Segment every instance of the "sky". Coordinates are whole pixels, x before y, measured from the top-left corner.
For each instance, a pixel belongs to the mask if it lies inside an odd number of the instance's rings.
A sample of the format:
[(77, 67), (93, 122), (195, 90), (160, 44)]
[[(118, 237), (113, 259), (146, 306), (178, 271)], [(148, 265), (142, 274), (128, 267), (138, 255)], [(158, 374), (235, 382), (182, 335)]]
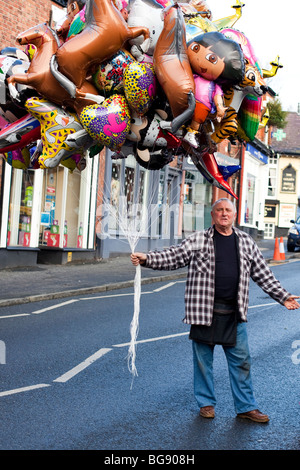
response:
[[(235, 24), (233, 28), (238, 30), (245, 34), (252, 45), (262, 68), (270, 69), (269, 63), (278, 56), (280, 57), (280, 62), (284, 67), (278, 71), (276, 76), (267, 80), (267, 84), (278, 94), (278, 98), (282, 105), (283, 111), (297, 111), (297, 104), (300, 103), (300, 55), (299, 51), (300, 41), (300, 0), (243, 0), (244, 6), (242, 12), (242, 16)], [(206, 0), (213, 14), (213, 20), (220, 19), (232, 15), (234, 11), (231, 7), (235, 2), (235, 0)]]

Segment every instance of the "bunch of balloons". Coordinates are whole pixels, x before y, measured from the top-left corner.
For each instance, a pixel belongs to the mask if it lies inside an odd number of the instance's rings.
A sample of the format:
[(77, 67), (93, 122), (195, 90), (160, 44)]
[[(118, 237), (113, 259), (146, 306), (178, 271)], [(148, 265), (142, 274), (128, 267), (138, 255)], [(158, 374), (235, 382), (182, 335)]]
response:
[(232, 27), (241, 15), (244, 4), (236, 0), (234, 15), (214, 21), (208, 4), (201, 0), (192, 0), (188, 3), (175, 3), (171, 0), (129, 0), (129, 4), (124, 0), (68, 0), (66, 21), (55, 31), (46, 23), (35, 26), (17, 35), (16, 42), (25, 48), (4, 48), (0, 56), (0, 115), (8, 122), (0, 132), (0, 150), (7, 162), (17, 168), (53, 168), (60, 164), (72, 170), (84, 168), (84, 156), (88, 150), (91, 156), (104, 147), (111, 149), (114, 158), (123, 158), (132, 153), (140, 165), (151, 170), (158, 170), (171, 161), (175, 155), (190, 156), (198, 169), (208, 181), (235, 196), (226, 179), (241, 167), (219, 167), (215, 158), (216, 145), (224, 139), (236, 139), (253, 140), (261, 121), (262, 96), (268, 91), (264, 78), (273, 76), (281, 66), (278, 58), (273, 62), (271, 71), (262, 70), (248, 38)]

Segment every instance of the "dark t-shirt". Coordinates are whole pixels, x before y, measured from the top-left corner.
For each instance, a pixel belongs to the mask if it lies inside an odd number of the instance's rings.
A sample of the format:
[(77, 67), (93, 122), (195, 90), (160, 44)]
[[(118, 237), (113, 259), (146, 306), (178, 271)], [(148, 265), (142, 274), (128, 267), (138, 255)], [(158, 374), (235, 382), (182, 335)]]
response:
[[(229, 332), (232, 331), (228, 326), (228, 320), (222, 321), (229, 315), (223, 315), (230, 311), (235, 310), (236, 306), (237, 294), (239, 278), (239, 268), (236, 236), (234, 232), (229, 236), (221, 235), (215, 228), (214, 233), (215, 255), (216, 259), (215, 266), (215, 297), (213, 323), (209, 326), (195, 325), (191, 325), (190, 334), (189, 338), (197, 342), (213, 345), (216, 344), (222, 344), (228, 346), (233, 346), (235, 341)], [(234, 317), (231, 312), (229, 324), (234, 325)], [(232, 340), (232, 345), (227, 342)]]
[(236, 237), (234, 232), (228, 236), (221, 235), (215, 228), (214, 235), (215, 249), (216, 253), (215, 274), (215, 299), (227, 301), (236, 301), (239, 277), (239, 272)]

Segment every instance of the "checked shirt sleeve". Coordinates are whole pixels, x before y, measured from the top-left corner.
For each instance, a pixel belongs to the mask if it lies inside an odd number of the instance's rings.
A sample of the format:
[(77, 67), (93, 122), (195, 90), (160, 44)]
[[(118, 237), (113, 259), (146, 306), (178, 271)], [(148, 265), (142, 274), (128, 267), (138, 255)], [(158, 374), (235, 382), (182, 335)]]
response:
[(280, 283), (275, 277), (257, 246), (255, 244), (253, 260), (251, 271), (251, 279), (258, 284), (260, 288), (272, 298), (281, 304), (283, 304), (291, 294), (284, 289)]
[(191, 242), (188, 238), (183, 240), (181, 244), (174, 246), (172, 246), (164, 250), (158, 251), (152, 251), (147, 254), (147, 258), (145, 266), (153, 269), (162, 270), (173, 270), (181, 268), (186, 266), (189, 264), (192, 254), (192, 246)]

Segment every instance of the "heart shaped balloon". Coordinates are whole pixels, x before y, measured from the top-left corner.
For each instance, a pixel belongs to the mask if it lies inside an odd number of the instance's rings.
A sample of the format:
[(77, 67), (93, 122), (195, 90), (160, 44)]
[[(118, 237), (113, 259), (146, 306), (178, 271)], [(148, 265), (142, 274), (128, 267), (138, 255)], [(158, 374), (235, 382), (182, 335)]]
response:
[(102, 144), (115, 151), (120, 149), (126, 140), (126, 136), (130, 129), (130, 113), (128, 105), (124, 96), (115, 94), (105, 100), (101, 105), (97, 104), (88, 106), (84, 108), (80, 115), (80, 120), (82, 125), (92, 138), (99, 143)]
[(151, 64), (145, 63), (133, 62), (125, 69), (123, 82), (125, 95), (131, 109), (132, 109), (141, 115), (145, 114), (149, 109), (156, 96), (156, 79), (153, 66)]

